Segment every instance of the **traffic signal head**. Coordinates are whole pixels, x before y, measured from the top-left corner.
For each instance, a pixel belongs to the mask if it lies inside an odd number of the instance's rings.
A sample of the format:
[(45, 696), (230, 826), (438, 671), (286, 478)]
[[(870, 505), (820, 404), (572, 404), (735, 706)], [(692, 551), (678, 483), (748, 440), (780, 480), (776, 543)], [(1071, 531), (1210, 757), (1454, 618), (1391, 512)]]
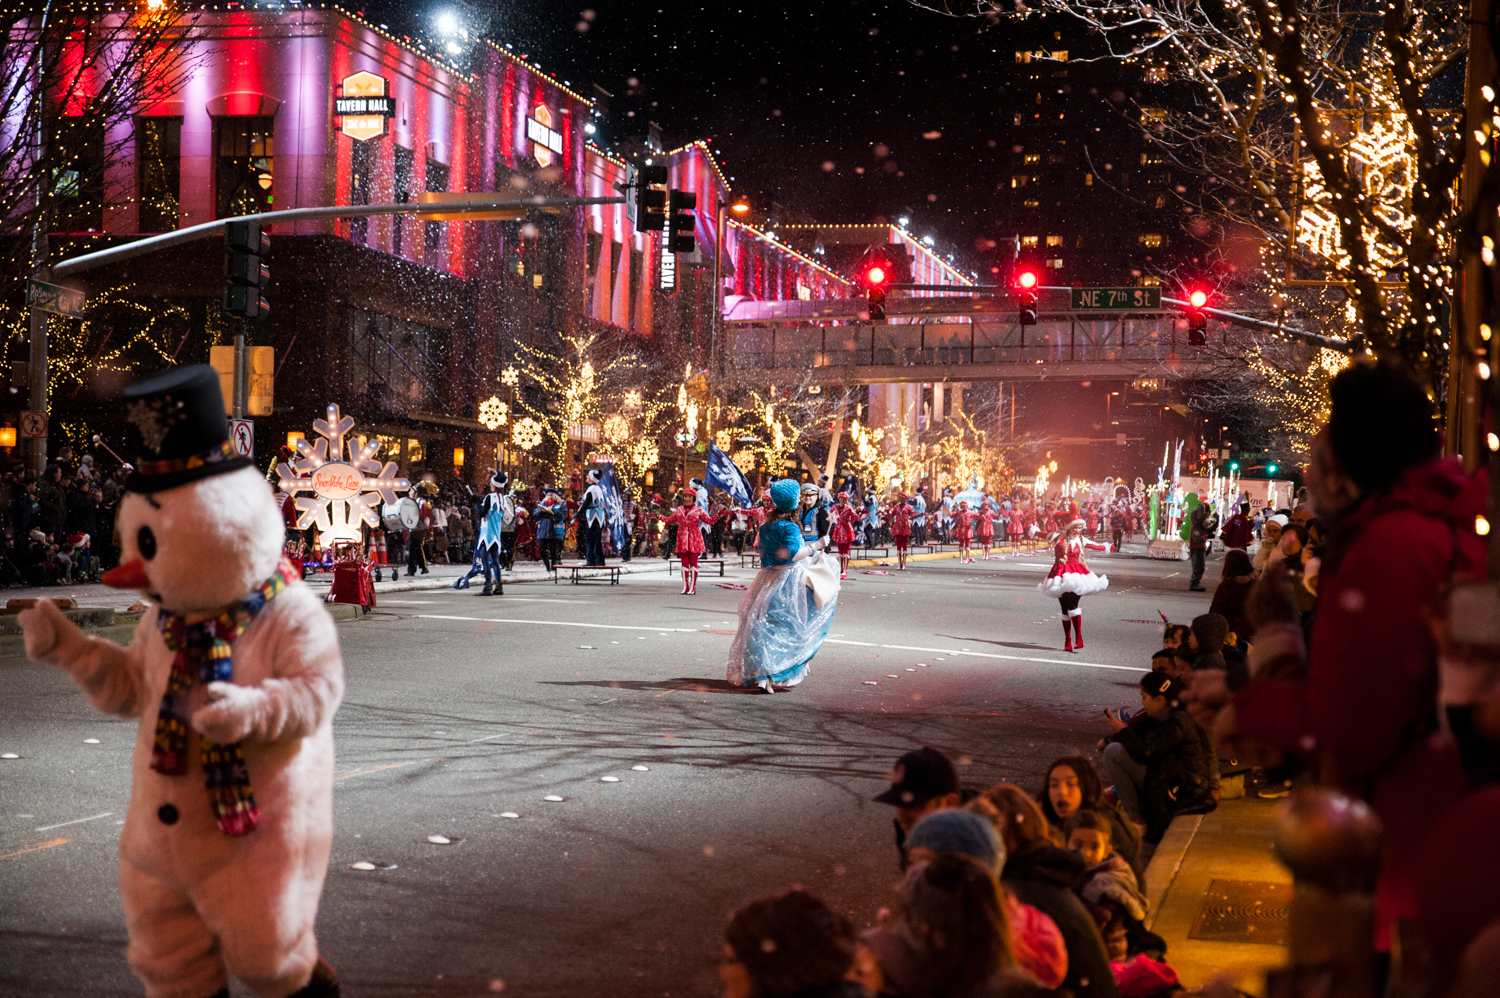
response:
[(883, 321), (886, 317), (884, 302), (894, 269), (889, 260), (878, 254), (865, 261), (860, 279), (865, 288), (869, 314), (871, 321)]
[(1203, 310), (1207, 304), (1210, 295), (1205, 289), (1199, 288), (1189, 290), (1188, 299), (1189, 306), (1187, 311), (1189, 335), (1189, 344), (1195, 346), (1202, 346), (1207, 344), (1206, 328), (1207, 324), (1207, 315)]
[(261, 318), (269, 313), (269, 305), (262, 291), (269, 284), (269, 269), (262, 257), (268, 252), (270, 240), (258, 222), (228, 222), (225, 231), (225, 252), (224, 273), (226, 282), (222, 302), (222, 309), (227, 315), (251, 319)]
[(667, 232), (668, 238), (667, 252), (692, 254), (696, 249), (695, 235), (696, 219), (694, 215), (687, 213), (695, 211), (697, 197), (695, 193), (678, 190), (672, 190), (669, 195)]

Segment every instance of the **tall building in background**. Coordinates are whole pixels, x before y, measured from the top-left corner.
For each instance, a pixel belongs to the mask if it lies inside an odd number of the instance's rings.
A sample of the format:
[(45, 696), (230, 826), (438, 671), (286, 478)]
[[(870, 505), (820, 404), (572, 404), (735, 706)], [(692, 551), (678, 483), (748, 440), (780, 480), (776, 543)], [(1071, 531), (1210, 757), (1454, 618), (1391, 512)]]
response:
[(1000, 100), (1000, 146), (1007, 150), (1007, 170), (995, 180), (995, 230), (1016, 241), (997, 250), (997, 276), (1007, 280), (1013, 246), (1021, 262), (1040, 268), (1046, 284), (1097, 286), (1150, 285), (1201, 254), (1204, 247), (1189, 236), (1183, 204), (1179, 196), (1194, 179), (1174, 174), (1162, 150), (1142, 136), (1139, 121), (1149, 124), (1157, 106), (1169, 99), (1166, 68), (1146, 55), (1129, 63), (1091, 60), (1102, 54), (1102, 43), (1071, 19), (1049, 18), (1019, 22), (999, 54), (1008, 61), (1009, 77)]

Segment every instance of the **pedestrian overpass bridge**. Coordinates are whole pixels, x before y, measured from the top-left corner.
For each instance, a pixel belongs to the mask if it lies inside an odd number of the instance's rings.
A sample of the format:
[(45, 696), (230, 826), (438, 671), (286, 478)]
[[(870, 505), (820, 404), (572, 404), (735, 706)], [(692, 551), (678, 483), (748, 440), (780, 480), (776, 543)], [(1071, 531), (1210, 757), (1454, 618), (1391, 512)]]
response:
[[(892, 298), (885, 303), (889, 322), (870, 323), (863, 300), (779, 301), (738, 301), (725, 308), (720, 347), (725, 377), (749, 382), (809, 380), (831, 386), (924, 382), (970, 382), (1036, 380), (1125, 380), (1208, 375), (1223, 354), (1188, 345), (1186, 318), (1174, 311), (1108, 313), (1047, 308), (1044, 297), (1036, 325), (1020, 326), (1013, 300), (1007, 296), (973, 297)], [(1208, 331), (1210, 339), (1223, 336), (1229, 324), (1274, 327), (1273, 323), (1219, 312)]]

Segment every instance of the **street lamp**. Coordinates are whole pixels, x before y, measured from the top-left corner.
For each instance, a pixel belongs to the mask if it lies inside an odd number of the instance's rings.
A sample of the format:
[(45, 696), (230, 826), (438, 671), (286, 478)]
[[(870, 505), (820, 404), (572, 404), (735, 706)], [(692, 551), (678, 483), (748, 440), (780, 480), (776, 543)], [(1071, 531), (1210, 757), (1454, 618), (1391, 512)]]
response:
[(719, 329), (722, 317), (723, 290), (722, 283), (722, 257), (725, 239), (724, 235), (726, 207), (737, 216), (744, 217), (752, 208), (744, 198), (737, 198), (731, 203), (720, 202), (717, 210), (715, 235), (716, 241), (714, 257), (714, 312), (712, 317), (709, 364), (709, 374), (717, 377), (718, 371), (717, 344)]

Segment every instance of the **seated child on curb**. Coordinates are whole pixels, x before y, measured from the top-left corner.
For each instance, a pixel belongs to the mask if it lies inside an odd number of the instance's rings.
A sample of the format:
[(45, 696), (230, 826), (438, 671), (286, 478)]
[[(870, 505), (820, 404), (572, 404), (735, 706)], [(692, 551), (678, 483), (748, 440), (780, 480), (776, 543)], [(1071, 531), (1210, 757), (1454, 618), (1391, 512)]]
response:
[(1079, 810), (1066, 821), (1067, 847), (1083, 856), (1086, 866), (1082, 880), (1075, 890), (1099, 927), (1112, 962), (1123, 962), (1129, 957), (1128, 929), (1139, 924), (1146, 913), (1146, 901), (1141, 893), (1134, 873), (1111, 844), (1111, 824), (1106, 817), (1090, 810)]

